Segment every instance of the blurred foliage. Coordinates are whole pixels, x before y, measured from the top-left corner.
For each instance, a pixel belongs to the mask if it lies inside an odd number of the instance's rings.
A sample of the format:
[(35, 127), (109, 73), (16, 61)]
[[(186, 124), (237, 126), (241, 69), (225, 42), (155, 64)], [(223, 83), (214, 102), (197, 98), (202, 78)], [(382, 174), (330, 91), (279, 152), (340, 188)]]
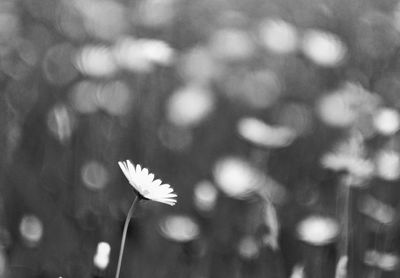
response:
[(400, 110), (400, 5), (397, 0), (267, 0), (236, 1), (232, 0), (0, 0), (0, 277), (114, 277), (123, 221), (135, 195), (117, 165), (117, 161), (127, 159), (147, 167), (166, 183), (171, 183), (178, 195), (178, 204), (173, 208), (150, 202), (141, 202), (130, 226), (121, 277), (400, 277), (399, 240)]

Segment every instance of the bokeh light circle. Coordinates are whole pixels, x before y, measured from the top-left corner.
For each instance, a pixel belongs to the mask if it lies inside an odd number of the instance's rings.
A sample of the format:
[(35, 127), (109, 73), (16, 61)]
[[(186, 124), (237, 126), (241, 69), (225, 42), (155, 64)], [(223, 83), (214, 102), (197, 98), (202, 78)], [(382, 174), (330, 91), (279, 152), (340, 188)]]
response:
[(200, 229), (199, 225), (195, 222), (193, 218), (185, 215), (169, 215), (160, 221), (160, 230), (162, 235), (168, 239), (173, 241), (180, 242), (186, 242), (191, 241), (197, 238), (200, 234)]

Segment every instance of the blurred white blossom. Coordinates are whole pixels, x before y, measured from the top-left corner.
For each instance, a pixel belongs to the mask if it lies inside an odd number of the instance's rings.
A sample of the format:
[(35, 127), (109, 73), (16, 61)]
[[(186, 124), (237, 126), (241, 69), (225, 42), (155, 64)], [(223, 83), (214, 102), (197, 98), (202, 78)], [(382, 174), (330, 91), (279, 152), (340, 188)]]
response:
[(381, 224), (388, 225), (392, 224), (395, 219), (396, 213), (395, 209), (370, 195), (367, 195), (360, 199), (358, 204), (358, 208), (360, 212), (373, 219)]
[(243, 198), (247, 196), (259, 188), (264, 180), (260, 172), (249, 163), (241, 158), (232, 156), (230, 158), (229, 156), (221, 159), (216, 162), (213, 172), (215, 181), (218, 187), (226, 194), (231, 197), (236, 198)]
[(259, 30), (261, 42), (266, 48), (272, 52), (279, 54), (287, 54), (293, 52), (297, 49), (299, 40), (297, 31), (295, 27), (291, 24), (281, 19), (267, 19), (262, 21), (260, 25)]
[(394, 109), (390, 108), (381, 108), (374, 114), (373, 121), (374, 126), (376, 130), (380, 133), (384, 135), (392, 135), (396, 133), (400, 128), (400, 115), (398, 111)]
[(326, 31), (314, 29), (306, 31), (303, 37), (301, 46), (303, 52), (305, 56), (318, 65), (326, 67), (331, 67), (338, 66), (344, 59), (347, 53), (347, 48), (341, 39), (337, 35), (330, 33)]
[(316, 102), (318, 115), (322, 121), (331, 126), (338, 127), (348, 127), (356, 123), (361, 118), (373, 114), (380, 101), (379, 97), (370, 93), (357, 84), (348, 82), (343, 84), (336, 90), (320, 97), (320, 99)]
[(111, 248), (110, 244), (109, 244), (106, 242), (99, 242), (97, 246), (96, 252), (93, 261), (95, 266), (98, 268), (102, 270), (106, 269), (109, 263)]
[(376, 172), (377, 176), (378, 176), (383, 179), (391, 181), (393, 180), (397, 180), (400, 176), (400, 154), (394, 150), (390, 150), (382, 149), (377, 154), (375, 158)]
[(132, 100), (134, 95), (127, 83), (120, 81), (113, 82), (109, 82), (100, 87), (96, 90), (96, 94), (97, 106), (103, 109), (109, 113), (109, 114), (118, 116), (126, 114), (132, 106)]
[(147, 73), (152, 71), (156, 65), (167, 66), (171, 65), (173, 63), (175, 56), (175, 52), (165, 41), (153, 39), (137, 38), (127, 36), (118, 40), (114, 46), (113, 50), (113, 54), (118, 65), (123, 68), (138, 73)]
[(296, 264), (293, 268), (290, 278), (305, 278), (304, 270), (304, 266), (300, 264)]
[(49, 113), (47, 117), (47, 124), (50, 131), (62, 144), (69, 140), (75, 127), (75, 118), (71, 110), (67, 106), (63, 105), (58, 105), (53, 107)]
[(252, 259), (256, 258), (259, 254), (260, 250), (259, 252), (260, 247), (255, 238), (251, 236), (245, 236), (239, 241), (238, 246), (237, 248), (240, 256), (246, 259)]
[(81, 173), (82, 179), (86, 187), (92, 190), (99, 190), (104, 189), (107, 184), (109, 180), (109, 174), (106, 168), (99, 162), (94, 160), (95, 161), (90, 161), (84, 164), (82, 168)]
[(337, 237), (339, 233), (339, 226), (336, 220), (332, 218), (321, 216), (313, 215), (304, 219), (298, 224), (296, 229), (299, 239), (309, 244), (319, 246), (328, 244), (334, 241)]
[(220, 59), (224, 61), (238, 61), (248, 59), (254, 54), (255, 47), (254, 42), (247, 31), (234, 28), (218, 29), (211, 35), (209, 45), (211, 52), (215, 58)]
[(176, 90), (170, 97), (167, 102), (166, 112), (168, 120), (175, 125), (181, 127), (191, 127), (195, 126), (205, 119), (215, 108), (215, 96), (207, 88), (201, 87), (193, 84), (189, 84)]
[(160, 221), (159, 227), (163, 236), (170, 240), (180, 242), (186, 242), (191, 241), (197, 238), (200, 234), (200, 229), (197, 223), (191, 217), (184, 215), (169, 215)]
[(335, 271), (335, 278), (347, 278), (347, 271), (348, 257), (345, 255), (344, 255), (340, 257), (337, 263)]
[(366, 158), (365, 149), (363, 138), (361, 134), (354, 134), (349, 138), (342, 141), (337, 144), (333, 151), (325, 154), (321, 159), (321, 164), (325, 167), (337, 171), (345, 171), (351, 176), (353, 181), (352, 185), (363, 185), (363, 181), (364, 181), (371, 177), (374, 172), (374, 164), (370, 159)]
[(393, 253), (386, 253), (375, 250), (366, 250), (364, 257), (364, 263), (370, 266), (374, 266), (386, 271), (392, 271), (397, 269), (399, 264), (399, 257), (397, 254)]
[(194, 192), (194, 202), (197, 208), (202, 211), (208, 211), (212, 210), (215, 206), (217, 199), (218, 193), (215, 187), (211, 182), (207, 181), (201, 181), (195, 185)]
[(237, 129), (240, 136), (252, 143), (262, 147), (271, 148), (276, 148), (285, 147), (289, 145), (293, 142), (296, 137), (295, 131), (290, 128), (282, 126), (273, 126), (269, 125), (262, 121), (256, 118), (246, 117), (239, 120), (237, 125)]
[(28, 246), (33, 247), (37, 245), (40, 241), (42, 239), (43, 233), (43, 224), (42, 222), (37, 216), (33, 215), (24, 215), (20, 222), (19, 229), (21, 235), (25, 242)]
[(100, 45), (86, 45), (78, 52), (75, 58), (75, 65), (80, 72), (86, 75), (93, 77), (110, 77), (114, 75), (118, 69), (116, 64), (111, 50), (109, 47)]
[(84, 80), (75, 84), (70, 93), (70, 101), (73, 108), (77, 111), (84, 114), (94, 113), (99, 109), (98, 104), (97, 95), (99, 90), (101, 90), (101, 86), (92, 81)]

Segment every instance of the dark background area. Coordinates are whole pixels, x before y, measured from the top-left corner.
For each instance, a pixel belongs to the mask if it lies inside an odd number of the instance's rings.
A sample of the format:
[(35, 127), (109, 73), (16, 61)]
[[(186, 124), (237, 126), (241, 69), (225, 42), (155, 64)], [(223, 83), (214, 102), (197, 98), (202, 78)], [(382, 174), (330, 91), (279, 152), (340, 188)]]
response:
[[(178, 196), (177, 206), (171, 207), (155, 202), (140, 202), (129, 227), (121, 277), (326, 277), (399, 277), (399, 207), (400, 149), (399, 141), (400, 75), (400, 4), (394, 0), (289, 0), (247, 1), (225, 0), (18, 0), (1, 0), (0, 5), (0, 277), (114, 277), (123, 224), (134, 193), (118, 166), (117, 161), (128, 159), (147, 168), (165, 183), (171, 184)], [(111, 249), (108, 263), (103, 268), (94, 260), (99, 242), (106, 242)]]

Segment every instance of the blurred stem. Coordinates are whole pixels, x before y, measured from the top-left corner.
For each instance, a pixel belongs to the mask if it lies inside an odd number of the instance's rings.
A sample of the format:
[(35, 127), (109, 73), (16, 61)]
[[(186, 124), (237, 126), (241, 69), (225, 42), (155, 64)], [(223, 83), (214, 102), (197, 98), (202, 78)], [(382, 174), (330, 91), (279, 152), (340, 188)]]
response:
[(349, 248), (349, 236), (350, 229), (349, 231), (350, 217), (351, 214), (350, 209), (350, 196), (351, 178), (348, 178), (346, 182), (345, 180), (344, 187), (344, 224), (344, 243), (343, 254), (342, 255), (348, 256)]
[[(339, 267), (340, 261), (342, 261), (340, 268), (341, 270), (337, 269), (336, 277), (341, 277), (344, 275), (348, 275), (349, 268), (349, 264), (348, 264), (350, 256), (351, 256), (349, 246), (350, 248), (350, 239), (351, 241), (350, 233), (351, 235), (350, 227), (352, 211), (351, 204), (351, 194), (353, 183), (353, 179), (351, 175), (346, 175), (342, 181), (341, 186), (342, 202), (341, 200), (342, 210), (341, 224), (342, 226), (342, 238), (340, 246), (340, 257), (337, 268)], [(352, 271), (349, 272), (352, 273)]]
[(117, 267), (116, 274), (115, 278), (119, 278), (122, 260), (126, 238), (127, 231), (129, 224), (130, 220), (132, 217), (134, 210), (136, 204), (139, 198), (138, 199), (138, 195), (136, 195), (135, 199), (134, 199), (130, 208), (127, 215), (124, 226), (123, 231), (121, 243), (120, 250)]

